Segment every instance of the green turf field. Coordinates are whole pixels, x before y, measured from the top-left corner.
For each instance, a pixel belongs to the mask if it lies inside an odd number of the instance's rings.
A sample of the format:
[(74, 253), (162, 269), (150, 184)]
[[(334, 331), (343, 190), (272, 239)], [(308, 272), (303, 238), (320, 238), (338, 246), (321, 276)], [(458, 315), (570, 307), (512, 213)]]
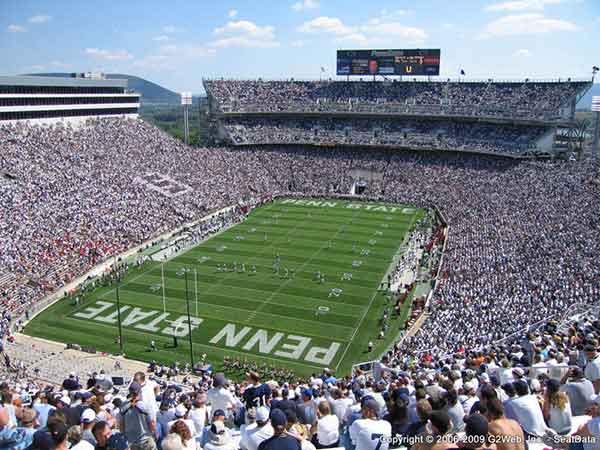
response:
[[(402, 317), (392, 320), (385, 340), (376, 339), (387, 297), (377, 289), (407, 233), (425, 211), (406, 206), (333, 200), (300, 200), (286, 199), (273, 202), (254, 210), (245, 221), (182, 253), (164, 264), (153, 262), (129, 271), (120, 285), (121, 316), (125, 354), (133, 359), (189, 362), (188, 328), (186, 302), (185, 269), (187, 273), (195, 361), (205, 352), (209, 361), (219, 369), (224, 356), (244, 358), (277, 367), (288, 367), (299, 375), (307, 375), (328, 366), (343, 375), (349, 371), (353, 363), (372, 359), (393, 340), (404, 323)], [(58, 341), (93, 346), (100, 350), (117, 353), (118, 328), (115, 285), (95, 289), (77, 306), (69, 299), (61, 300), (37, 316), (27, 326), (24, 333)], [(367, 354), (366, 349), (369, 339), (376, 343), (374, 354)], [(163, 311), (162, 271), (164, 269), (166, 310)], [(148, 351), (151, 338), (156, 341), (158, 351)], [(227, 272), (217, 271), (217, 265), (227, 264)], [(173, 349), (173, 334), (179, 335), (177, 348)], [(275, 269), (276, 255), (280, 257), (279, 274)], [(324, 273), (324, 280), (319, 281), (316, 272)], [(317, 315), (319, 307), (327, 312)]]

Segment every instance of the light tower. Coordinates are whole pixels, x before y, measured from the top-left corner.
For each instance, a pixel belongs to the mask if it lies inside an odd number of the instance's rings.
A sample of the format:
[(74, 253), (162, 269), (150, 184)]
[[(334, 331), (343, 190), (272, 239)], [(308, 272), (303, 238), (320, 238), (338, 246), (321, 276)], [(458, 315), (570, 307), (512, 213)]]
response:
[(600, 142), (600, 96), (592, 96), (592, 106), (591, 110), (595, 113), (595, 117), (594, 138), (592, 146), (592, 156), (595, 164), (598, 164), (598, 157)]
[(188, 106), (192, 104), (192, 92), (181, 92), (181, 105), (183, 106), (184, 116), (184, 141), (186, 145), (189, 145), (189, 123), (188, 110)]

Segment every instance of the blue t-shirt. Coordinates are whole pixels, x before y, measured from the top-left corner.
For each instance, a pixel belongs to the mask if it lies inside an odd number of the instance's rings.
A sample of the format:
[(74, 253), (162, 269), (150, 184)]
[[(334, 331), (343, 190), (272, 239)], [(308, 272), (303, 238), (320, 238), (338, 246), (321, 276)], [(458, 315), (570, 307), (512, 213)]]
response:
[(250, 387), (245, 390), (243, 395), (246, 407), (248, 409), (255, 407), (265, 406), (267, 405), (267, 401), (271, 396), (271, 390), (268, 385), (262, 383), (261, 385)]
[(290, 436), (282, 435), (274, 436), (264, 441), (259, 445), (258, 450), (301, 450), (301, 446), (300, 442), (296, 439)]
[(53, 406), (48, 404), (41, 403), (37, 403), (33, 405), (33, 409), (39, 414), (37, 419), (41, 429), (46, 426), (48, 417), (51, 411), (57, 409)]

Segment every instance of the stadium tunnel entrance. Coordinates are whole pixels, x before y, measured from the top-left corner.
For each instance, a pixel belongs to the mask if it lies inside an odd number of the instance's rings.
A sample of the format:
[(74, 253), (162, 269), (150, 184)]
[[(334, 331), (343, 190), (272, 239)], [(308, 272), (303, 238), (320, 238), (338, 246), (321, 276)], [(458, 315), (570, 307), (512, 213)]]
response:
[(383, 180), (383, 173), (369, 169), (358, 168), (350, 171), (350, 176), (353, 181), (352, 186), (350, 192), (351, 195), (361, 195), (365, 193), (369, 186), (380, 182)]

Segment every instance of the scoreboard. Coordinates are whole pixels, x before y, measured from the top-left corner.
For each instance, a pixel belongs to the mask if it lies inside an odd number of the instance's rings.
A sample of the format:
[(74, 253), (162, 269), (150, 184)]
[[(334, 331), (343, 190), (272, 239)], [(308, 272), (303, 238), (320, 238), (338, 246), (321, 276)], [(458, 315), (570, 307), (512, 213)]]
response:
[(420, 76), (439, 76), (440, 62), (440, 49), (395, 49), (393, 50), (337, 50), (337, 75), (348, 76), (357, 75)]

